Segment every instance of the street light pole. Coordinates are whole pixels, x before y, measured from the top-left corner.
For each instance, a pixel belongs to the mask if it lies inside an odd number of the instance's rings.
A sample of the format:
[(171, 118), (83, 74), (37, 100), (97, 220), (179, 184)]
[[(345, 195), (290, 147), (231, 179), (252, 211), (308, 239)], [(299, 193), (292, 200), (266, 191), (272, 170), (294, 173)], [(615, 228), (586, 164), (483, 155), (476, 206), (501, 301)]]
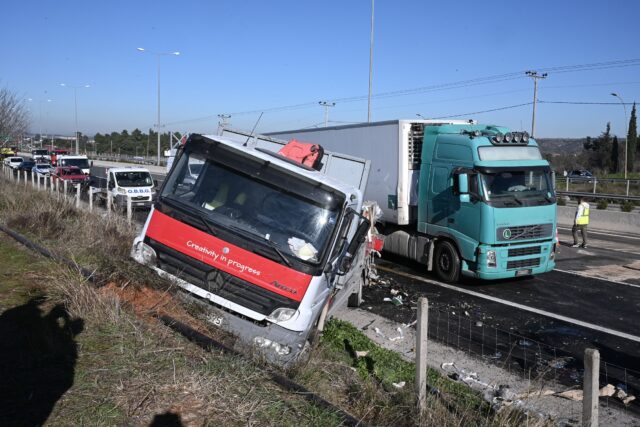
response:
[(77, 105), (77, 89), (82, 88), (89, 88), (90, 86), (89, 84), (77, 86), (78, 85), (69, 85), (64, 83), (60, 83), (60, 86), (71, 88), (74, 90), (75, 117), (75, 154), (78, 155), (79, 153), (79, 135), (78, 126)]
[(159, 167), (160, 163), (161, 138), (160, 131), (161, 127), (160, 120), (161, 122), (160, 95), (161, 95), (160, 88), (160, 57), (169, 55), (180, 56), (180, 51), (168, 52), (156, 52), (147, 50), (144, 48), (139, 47), (136, 49), (140, 52), (147, 52), (156, 55), (157, 61), (157, 121), (156, 126), (158, 135), (157, 136), (157, 164)]
[(629, 124), (627, 120), (626, 106), (622, 98), (619, 94), (615, 93), (611, 93), (611, 95), (618, 98), (620, 102), (623, 107), (624, 111), (626, 127), (625, 146), (625, 150), (624, 173), (624, 178), (626, 181), (627, 177), (627, 161), (628, 155), (627, 151), (628, 147), (628, 140), (629, 134), (628, 136), (629, 131), (628, 130)]
[(371, 14), (370, 37), (370, 47), (369, 70), (369, 76), (368, 99), (368, 111), (367, 122), (371, 122), (371, 107), (372, 85), (372, 71), (373, 57), (374, 35), (374, 1), (376, 0), (371, 0)]

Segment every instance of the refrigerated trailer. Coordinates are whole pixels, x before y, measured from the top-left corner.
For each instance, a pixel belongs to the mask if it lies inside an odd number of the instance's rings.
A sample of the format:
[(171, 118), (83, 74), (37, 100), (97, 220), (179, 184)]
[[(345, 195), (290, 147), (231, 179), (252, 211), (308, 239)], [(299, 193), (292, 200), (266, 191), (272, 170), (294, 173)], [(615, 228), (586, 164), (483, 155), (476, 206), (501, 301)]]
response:
[(332, 127), (272, 132), (268, 136), (287, 139), (294, 138), (371, 160), (371, 168), (365, 198), (376, 201), (383, 211), (382, 221), (385, 225), (385, 251), (425, 264), (428, 270), (435, 270), (440, 279), (450, 282), (457, 281), (461, 275), (485, 279), (495, 279), (540, 274), (551, 270), (555, 267), (556, 235), (556, 201), (549, 164), (544, 160), (536, 143), (526, 132), (513, 132), (504, 127), (479, 124), (472, 120), (395, 120), (389, 121)]
[(141, 233), (133, 242), (132, 257), (201, 299), (209, 306), (211, 323), (237, 336), (240, 347), (251, 345), (276, 364), (289, 365), (300, 359), (328, 315), (343, 304), (358, 305), (361, 301), (362, 287), (367, 275), (368, 245), (363, 244), (371, 230), (371, 222), (363, 214), (363, 195), (369, 171), (369, 162), (355, 157), (326, 152), (316, 170), (277, 153), (287, 142), (226, 129), (223, 135), (193, 135), (182, 145), (157, 197)]

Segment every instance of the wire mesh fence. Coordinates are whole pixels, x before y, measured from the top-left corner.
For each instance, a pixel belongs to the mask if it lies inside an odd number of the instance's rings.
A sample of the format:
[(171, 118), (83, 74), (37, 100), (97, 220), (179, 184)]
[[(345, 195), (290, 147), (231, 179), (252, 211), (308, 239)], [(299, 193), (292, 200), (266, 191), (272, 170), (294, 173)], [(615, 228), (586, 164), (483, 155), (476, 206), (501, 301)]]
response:
[[(524, 381), (528, 390), (553, 390), (556, 394), (568, 391), (582, 389), (584, 371), (583, 358), (584, 349), (578, 354), (536, 340), (518, 333), (489, 325), (470, 316), (452, 311), (430, 307), (428, 334), (429, 339), (442, 343), (502, 369)], [(640, 387), (640, 371), (601, 360), (600, 368), (601, 403), (615, 406), (640, 415), (640, 406), (637, 397)], [(581, 395), (567, 393), (562, 396), (571, 399), (581, 399)]]

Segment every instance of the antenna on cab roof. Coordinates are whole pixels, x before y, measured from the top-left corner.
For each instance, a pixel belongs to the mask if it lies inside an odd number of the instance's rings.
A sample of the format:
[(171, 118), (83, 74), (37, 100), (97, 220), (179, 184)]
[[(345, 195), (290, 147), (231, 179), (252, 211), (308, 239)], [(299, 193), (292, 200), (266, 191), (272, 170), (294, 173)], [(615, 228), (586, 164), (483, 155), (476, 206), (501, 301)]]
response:
[(250, 134), (247, 138), (247, 139), (243, 145), (244, 146), (246, 147), (247, 146), (250, 139), (254, 134), (254, 132), (263, 114), (263, 112), (261, 112), (261, 113), (255, 124)]

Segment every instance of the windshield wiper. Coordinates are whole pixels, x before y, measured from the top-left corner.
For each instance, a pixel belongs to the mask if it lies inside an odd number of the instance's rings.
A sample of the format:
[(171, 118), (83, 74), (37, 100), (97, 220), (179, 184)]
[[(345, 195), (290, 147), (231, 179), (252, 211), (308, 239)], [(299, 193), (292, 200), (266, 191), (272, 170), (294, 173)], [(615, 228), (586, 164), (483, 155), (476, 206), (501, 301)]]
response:
[(186, 216), (186, 218), (190, 218), (190, 216), (195, 216), (204, 225), (211, 235), (216, 236), (218, 235), (218, 232), (211, 227), (209, 219), (208, 221), (203, 214), (194, 209), (189, 208), (166, 197), (161, 197), (161, 202), (166, 204), (170, 206), (181, 213), (181, 216)]
[(236, 226), (230, 225), (229, 228), (246, 236), (248, 236), (254, 239), (260, 239), (260, 241), (266, 242), (271, 249), (275, 252), (288, 267), (292, 266), (290, 261), (287, 258), (277, 246), (277, 244), (269, 239), (262, 235), (251, 232)]

